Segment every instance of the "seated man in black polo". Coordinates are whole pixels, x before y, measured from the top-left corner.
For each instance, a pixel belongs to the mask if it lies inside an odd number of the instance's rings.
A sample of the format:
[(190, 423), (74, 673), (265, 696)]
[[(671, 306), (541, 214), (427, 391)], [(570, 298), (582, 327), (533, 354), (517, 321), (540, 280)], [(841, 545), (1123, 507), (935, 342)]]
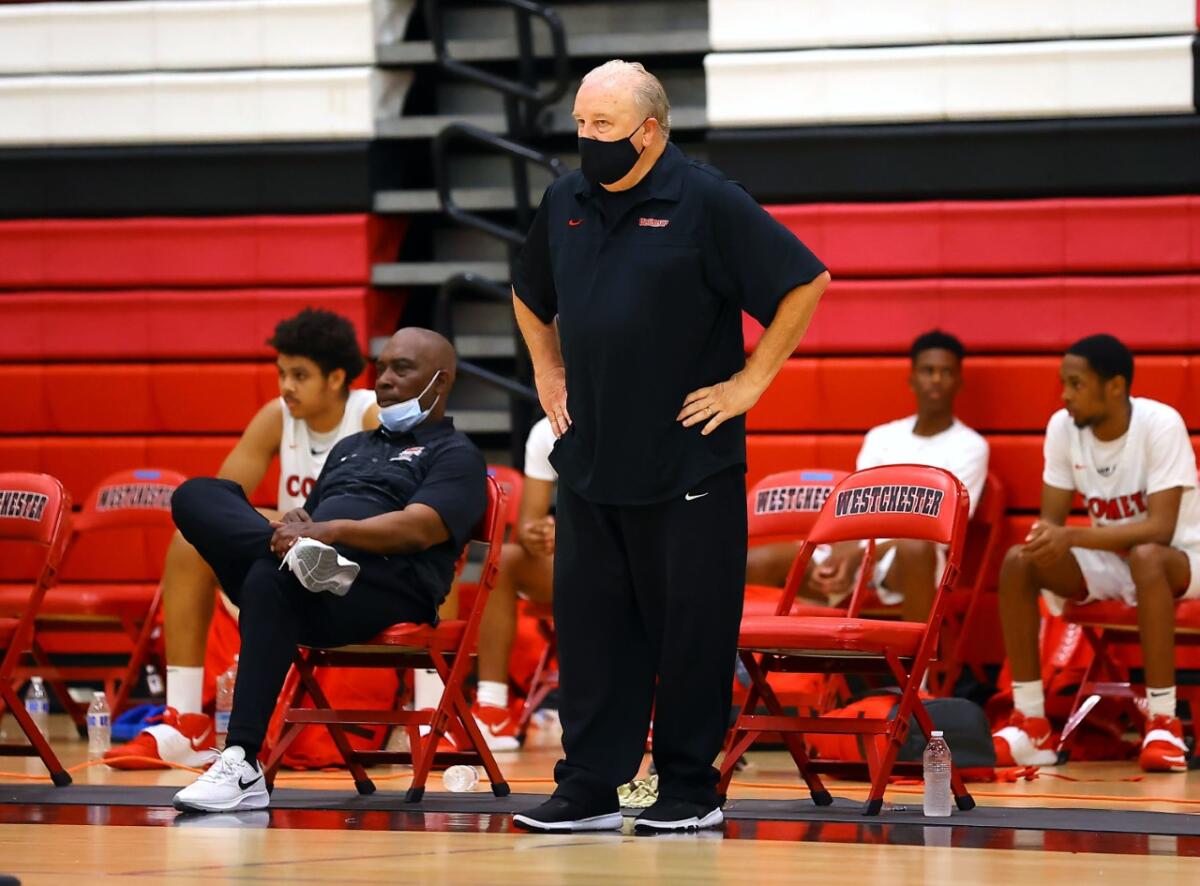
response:
[(226, 748), (209, 770), (174, 798), (179, 810), (212, 812), (267, 807), (269, 797), (257, 758), (277, 699), (298, 644), (328, 648), (365, 641), (396, 623), (435, 623), (438, 606), (450, 590), (456, 560), (486, 508), (486, 466), (480, 451), (443, 416), (455, 376), (456, 356), (448, 340), (428, 330), (411, 328), (396, 332), (380, 356), (375, 391), (380, 408), (380, 429), (351, 435), (334, 446), (304, 508), (289, 512), (271, 524), (251, 506), (236, 482), (207, 478), (188, 480), (173, 494), (172, 511), (180, 532), (210, 564), (226, 592), (240, 607), (241, 655)]

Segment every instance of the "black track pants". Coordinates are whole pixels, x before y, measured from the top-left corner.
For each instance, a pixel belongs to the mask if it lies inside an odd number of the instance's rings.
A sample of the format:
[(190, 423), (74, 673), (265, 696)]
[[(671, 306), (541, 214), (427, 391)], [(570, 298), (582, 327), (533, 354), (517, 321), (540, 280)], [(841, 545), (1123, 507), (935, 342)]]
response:
[(649, 506), (608, 506), (589, 503), (560, 483), (558, 496), (554, 610), (559, 647), (564, 758), (556, 767), (557, 794), (586, 804), (614, 806), (616, 788), (636, 776), (654, 706), (653, 754), (662, 796), (715, 806), (717, 773), (713, 766), (728, 726), (736, 643), (743, 604), (747, 538), (744, 470), (739, 466), (715, 475), (674, 500)]

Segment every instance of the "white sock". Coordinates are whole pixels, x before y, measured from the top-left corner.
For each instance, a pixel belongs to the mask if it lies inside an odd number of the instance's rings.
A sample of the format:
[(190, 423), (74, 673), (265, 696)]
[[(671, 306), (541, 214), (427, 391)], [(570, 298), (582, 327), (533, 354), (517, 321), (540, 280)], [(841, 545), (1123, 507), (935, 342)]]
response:
[(1161, 716), (1174, 718), (1176, 714), (1176, 686), (1156, 688), (1147, 687), (1146, 693), (1148, 705), (1148, 713), (1150, 718)]
[(477, 700), (480, 705), (502, 708), (508, 708), (508, 687), (506, 683), (480, 680), (477, 687)]
[(414, 669), (414, 706), (416, 710), (437, 708), (444, 690), (444, 683), (435, 669)]
[(1015, 709), (1027, 718), (1045, 718), (1043, 682), (1039, 680), (1021, 682), (1013, 680), (1012, 689)]
[(183, 667), (168, 664), (166, 670), (167, 681), (166, 694), (166, 704), (181, 713), (200, 713), (202, 709), (202, 697), (204, 673), (203, 667)]

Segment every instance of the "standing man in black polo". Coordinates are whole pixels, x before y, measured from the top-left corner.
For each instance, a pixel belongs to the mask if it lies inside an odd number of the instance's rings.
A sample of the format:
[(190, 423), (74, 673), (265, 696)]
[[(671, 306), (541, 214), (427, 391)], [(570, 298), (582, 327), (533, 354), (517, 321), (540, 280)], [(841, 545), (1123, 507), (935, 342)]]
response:
[[(660, 781), (659, 800), (635, 822), (637, 832), (705, 828), (722, 823), (713, 765), (727, 727), (746, 561), (744, 413), (754, 405), (803, 336), (830, 277), (820, 261), (737, 185), (669, 144), (669, 104), (661, 83), (639, 64), (612, 60), (586, 75), (574, 101), (582, 169), (556, 180), (545, 193), (514, 274), (514, 309), (533, 360), (538, 396), (558, 438), (551, 459), (559, 474), (554, 608), (559, 645), (565, 757), (554, 770), (558, 789), (546, 803), (514, 818), (521, 827), (543, 831), (608, 830), (622, 826), (616, 789), (637, 773), (654, 704), (653, 756)], [(746, 360), (741, 323), (743, 309), (768, 327), (756, 351)]]

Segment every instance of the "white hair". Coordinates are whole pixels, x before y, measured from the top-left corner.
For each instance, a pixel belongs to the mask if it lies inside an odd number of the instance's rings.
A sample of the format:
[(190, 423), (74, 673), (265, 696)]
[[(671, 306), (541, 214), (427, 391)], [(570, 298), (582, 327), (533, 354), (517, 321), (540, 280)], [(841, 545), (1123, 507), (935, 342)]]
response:
[(665, 137), (669, 139), (670, 129), (670, 105), (665, 89), (657, 77), (649, 72), (641, 63), (614, 59), (606, 62), (591, 70), (583, 77), (581, 85), (590, 81), (623, 78), (630, 78), (633, 83), (633, 97), (644, 116), (655, 118)]

